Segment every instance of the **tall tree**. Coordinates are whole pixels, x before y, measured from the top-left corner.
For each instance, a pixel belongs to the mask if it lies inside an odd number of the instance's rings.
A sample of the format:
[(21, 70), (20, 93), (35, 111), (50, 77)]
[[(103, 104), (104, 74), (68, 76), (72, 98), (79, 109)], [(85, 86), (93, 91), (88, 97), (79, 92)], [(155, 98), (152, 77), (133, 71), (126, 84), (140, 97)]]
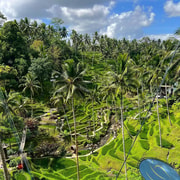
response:
[(54, 93), (52, 98), (50, 99), (52, 100), (54, 105), (59, 108), (60, 107), (62, 107), (64, 115), (64, 117), (67, 122), (67, 124), (68, 126), (71, 139), (71, 143), (72, 141), (72, 134), (68, 118), (66, 114), (66, 103), (67, 103), (63, 94), (61, 92), (60, 94), (55, 92), (56, 93)]
[[(20, 87), (24, 87), (23, 90), (23, 92), (28, 91), (29, 91), (30, 95), (31, 103), (33, 103), (33, 97), (36, 92), (37, 94), (37, 90), (41, 88), (40, 85), (39, 81), (37, 80), (36, 76), (35, 76), (32, 74), (28, 73), (27, 75), (22, 78), (22, 84), (21, 82)], [(31, 113), (31, 117), (33, 117), (33, 108), (32, 106)]]
[(158, 91), (159, 86), (162, 79), (162, 77), (160, 75), (161, 72), (159, 68), (157, 68), (155, 73), (154, 73), (150, 83), (152, 83), (150, 84), (154, 83), (156, 87), (156, 105), (157, 105), (156, 107), (158, 120), (159, 128), (159, 135), (160, 147), (162, 147), (162, 141), (161, 128), (161, 124), (159, 114), (159, 95), (160, 95)]
[[(123, 110), (124, 112), (123, 103), (123, 97), (129, 90), (136, 89), (137, 85), (139, 84), (136, 78), (136, 73), (134, 64), (133, 60), (128, 57), (128, 54), (120, 54), (118, 57), (115, 68), (115, 70), (113, 73), (111, 70), (110, 74), (112, 79), (110, 79), (110, 86), (115, 86), (116, 88), (116, 95), (119, 99), (120, 97), (120, 104), (121, 122), (122, 134), (123, 144), (124, 160), (125, 162), (126, 156), (125, 147), (124, 128), (124, 123)], [(125, 174), (127, 180), (127, 171), (126, 162), (125, 164)]]
[(28, 55), (27, 44), (24, 37), (23, 36), (22, 32), (21, 32), (17, 23), (18, 22), (11, 21), (5, 22), (2, 28), (0, 28), (0, 42), (1, 40), (0, 49), (2, 45), (2, 47), (0, 57), (0, 62), (5, 64), (13, 66), (16, 58), (20, 58), (23, 56), (28, 59)]
[(72, 30), (72, 33), (70, 37), (71, 37), (73, 44), (75, 52), (75, 55), (77, 55), (77, 52), (79, 44), (80, 44), (79, 41), (80, 40), (79, 35), (75, 30)]
[(76, 148), (76, 152), (77, 168), (77, 178), (78, 180), (80, 179), (79, 168), (78, 149), (78, 143), (77, 136), (76, 123), (75, 110), (74, 106), (75, 102), (75, 97), (76, 95), (82, 97), (84, 97), (84, 94), (88, 92), (89, 92), (86, 87), (87, 83), (90, 83), (86, 81), (85, 81), (83, 77), (84, 77), (86, 70), (78, 63), (74, 63), (74, 61), (71, 61), (71, 62), (64, 64), (62, 73), (59, 73), (57, 72), (54, 77), (56, 78), (55, 85), (56, 83), (56, 93), (65, 93), (66, 101), (66, 102), (70, 100), (71, 100), (72, 110), (73, 114), (74, 126), (74, 132)]

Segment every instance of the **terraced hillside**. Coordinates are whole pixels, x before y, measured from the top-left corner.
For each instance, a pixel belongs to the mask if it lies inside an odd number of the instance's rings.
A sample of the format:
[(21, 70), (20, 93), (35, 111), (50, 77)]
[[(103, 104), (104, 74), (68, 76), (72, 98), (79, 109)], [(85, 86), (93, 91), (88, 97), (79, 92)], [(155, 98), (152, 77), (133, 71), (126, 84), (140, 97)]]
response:
[[(128, 175), (128, 179), (132, 180), (135, 179), (142, 179), (138, 168), (140, 161), (144, 158), (156, 158), (162, 160), (166, 162), (172, 166), (178, 171), (180, 171), (180, 159), (176, 157), (180, 157), (180, 112), (179, 114), (180, 107), (180, 103), (177, 103), (172, 106), (170, 112), (170, 117), (172, 122), (172, 126), (169, 125), (169, 123), (166, 111), (163, 106), (163, 100), (160, 104), (162, 105), (159, 110), (161, 119), (162, 143), (162, 149), (159, 145), (159, 130), (156, 112), (153, 108), (152, 114), (148, 120), (146, 120), (145, 124), (134, 145), (127, 161)], [(95, 179), (99, 180), (114, 179), (123, 162), (123, 153), (121, 133), (119, 128), (118, 135), (114, 140), (114, 135), (110, 135), (109, 142), (96, 151), (92, 155), (80, 155), (80, 173), (81, 179), (86, 180), (90, 179), (94, 180)], [(76, 163), (74, 158), (70, 157), (64, 158), (49, 158), (33, 159), (30, 161), (32, 169), (32, 174), (36, 177), (40, 179), (72, 179), (72, 180), (76, 179)], [(125, 122), (125, 125), (129, 131), (126, 130), (125, 139), (126, 153), (128, 153), (130, 147), (135, 137), (140, 126), (140, 122), (135, 118), (137, 114), (132, 113), (132, 116), (128, 117)], [(124, 179), (124, 168), (118, 179)], [(83, 150), (78, 153), (83, 154)]]

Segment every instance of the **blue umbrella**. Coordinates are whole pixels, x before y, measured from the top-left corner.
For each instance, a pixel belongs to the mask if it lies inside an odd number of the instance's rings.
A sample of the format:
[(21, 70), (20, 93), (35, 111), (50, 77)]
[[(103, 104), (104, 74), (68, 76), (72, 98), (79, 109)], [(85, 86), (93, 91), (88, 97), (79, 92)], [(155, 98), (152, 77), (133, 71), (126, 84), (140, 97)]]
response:
[(146, 159), (142, 161), (141, 162), (139, 166), (140, 171), (142, 175), (145, 179), (146, 180), (180, 180), (180, 175), (169, 165), (159, 160), (153, 159)]

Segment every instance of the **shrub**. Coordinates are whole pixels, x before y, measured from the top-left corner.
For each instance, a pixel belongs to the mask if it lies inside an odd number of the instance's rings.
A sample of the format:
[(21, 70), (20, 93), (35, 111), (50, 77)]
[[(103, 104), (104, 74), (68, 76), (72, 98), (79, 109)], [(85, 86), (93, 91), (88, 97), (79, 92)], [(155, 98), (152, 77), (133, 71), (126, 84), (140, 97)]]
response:
[(12, 167), (16, 167), (20, 161), (20, 158), (16, 158), (11, 160), (10, 159), (9, 166)]
[(42, 156), (43, 154), (43, 156), (47, 155), (51, 155), (55, 153), (58, 148), (59, 148), (60, 144), (59, 144), (56, 142), (49, 142), (45, 141), (43, 142), (37, 146), (36, 151), (37, 156)]
[(33, 132), (38, 130), (38, 128), (39, 122), (37, 120), (33, 119), (28, 119), (26, 122), (26, 124), (28, 128), (29, 129)]
[(7, 152), (8, 157), (9, 155), (13, 155), (15, 152), (11, 149), (10, 148)]
[(17, 180), (27, 180), (25, 176), (21, 173), (16, 173), (15, 178)]

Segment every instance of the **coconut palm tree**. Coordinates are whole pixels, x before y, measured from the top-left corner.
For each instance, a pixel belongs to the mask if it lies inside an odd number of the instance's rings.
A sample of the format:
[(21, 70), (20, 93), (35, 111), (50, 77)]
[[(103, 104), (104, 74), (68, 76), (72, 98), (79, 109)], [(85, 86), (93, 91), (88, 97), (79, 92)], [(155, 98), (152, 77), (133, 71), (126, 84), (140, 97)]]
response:
[(54, 96), (50, 99), (53, 101), (54, 105), (60, 107), (58, 106), (62, 106), (63, 111), (66, 122), (67, 120), (67, 126), (68, 124), (69, 131), (71, 138), (71, 143), (72, 141), (72, 137), (71, 128), (70, 127), (68, 118), (66, 114), (66, 102), (63, 94), (60, 94), (55, 92), (53, 95)]
[(77, 54), (78, 49), (80, 42), (80, 35), (74, 30), (72, 30), (72, 34), (70, 36), (72, 40), (75, 52), (75, 57)]
[[(33, 97), (36, 92), (37, 94), (37, 90), (41, 88), (40, 86), (40, 82), (36, 79), (36, 76), (30, 73), (27, 74), (27, 75), (22, 78), (22, 84), (21, 82), (20, 87), (24, 87), (23, 90), (23, 92), (28, 91), (30, 92), (30, 98), (32, 104), (33, 102)], [(31, 113), (31, 117), (33, 117), (33, 108), (32, 106)]]
[(9, 108), (14, 114), (20, 115), (19, 116), (24, 118), (28, 117), (28, 115), (30, 111), (31, 107), (30, 106), (30, 99), (28, 97), (24, 97), (21, 93), (12, 91), (10, 91), (8, 95), (7, 104), (8, 102)]
[(74, 61), (69, 62), (69, 63), (64, 64), (62, 73), (56, 72), (54, 74), (56, 89), (55, 93), (64, 93), (66, 98), (66, 102), (70, 100), (71, 100), (72, 109), (74, 124), (74, 133), (76, 149), (77, 170), (77, 178), (78, 180), (80, 179), (79, 168), (78, 149), (77, 133), (76, 126), (75, 110), (74, 106), (75, 102), (75, 96), (85, 97), (84, 96), (84, 94), (89, 92), (86, 88), (87, 83), (89, 83), (89, 82), (84, 80), (83, 78), (85, 74), (86, 70), (78, 63), (74, 63)]
[[(137, 80), (135, 75), (136, 73), (134, 66), (135, 65), (133, 61), (133, 60), (128, 57), (128, 54), (120, 54), (118, 57), (116, 64), (116, 67), (114, 67), (115, 71), (109, 73), (111, 76), (110, 82), (110, 86), (115, 86), (116, 88), (116, 97), (119, 98), (120, 98), (120, 105), (121, 119), (122, 135), (123, 143), (124, 161), (126, 160), (125, 144), (124, 133), (124, 127), (123, 108), (123, 100), (124, 96), (129, 90), (136, 89), (138, 84), (139, 84)], [(127, 178), (127, 171), (126, 162), (125, 164), (125, 170), (126, 180)]]
[(156, 100), (157, 108), (156, 106), (158, 120), (159, 128), (159, 133), (160, 147), (162, 147), (162, 143), (161, 132), (161, 125), (159, 115), (159, 103), (158, 96), (159, 98), (158, 88), (160, 83), (162, 79), (162, 77), (160, 75), (161, 71), (158, 67), (155, 72), (152, 77), (152, 78), (150, 82), (151, 84), (155, 84), (156, 86)]

